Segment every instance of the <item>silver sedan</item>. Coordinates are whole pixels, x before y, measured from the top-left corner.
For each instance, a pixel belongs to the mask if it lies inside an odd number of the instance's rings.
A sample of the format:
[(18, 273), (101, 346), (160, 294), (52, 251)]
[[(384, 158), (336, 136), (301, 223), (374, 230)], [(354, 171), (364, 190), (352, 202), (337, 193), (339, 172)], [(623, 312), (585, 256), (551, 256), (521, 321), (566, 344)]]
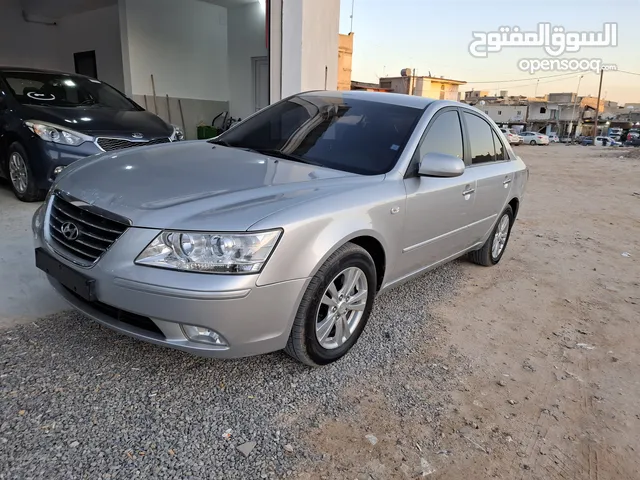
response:
[(473, 262), (490, 267), (502, 260), (524, 193), (529, 171), (502, 136), (496, 125), (478, 109), (458, 103), (387, 93), (321, 91), (295, 95), (263, 109), (213, 140), (184, 142), (107, 153), (77, 161), (59, 175), (33, 220), (37, 267), (46, 272), (51, 285), (76, 309), (107, 327), (145, 341), (209, 357), (238, 357), (282, 350), (308, 365), (324, 365), (339, 359), (355, 344), (365, 327), (376, 295), (464, 254)]

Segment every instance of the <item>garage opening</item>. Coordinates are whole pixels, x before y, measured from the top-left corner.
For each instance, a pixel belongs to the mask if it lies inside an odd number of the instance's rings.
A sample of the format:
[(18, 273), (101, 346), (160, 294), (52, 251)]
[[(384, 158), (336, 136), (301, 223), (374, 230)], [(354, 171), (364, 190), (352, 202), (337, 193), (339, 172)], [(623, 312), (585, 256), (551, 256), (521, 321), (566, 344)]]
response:
[(197, 139), (198, 127), (210, 126), (215, 118), (218, 127), (237, 119), (241, 119), (268, 105), (270, 73), (267, 30), (268, 0), (81, 0), (0, 0), (3, 22), (0, 32), (0, 65), (37, 68), (73, 73), (90, 73), (124, 93), (141, 106), (167, 122), (182, 127), (188, 139)]

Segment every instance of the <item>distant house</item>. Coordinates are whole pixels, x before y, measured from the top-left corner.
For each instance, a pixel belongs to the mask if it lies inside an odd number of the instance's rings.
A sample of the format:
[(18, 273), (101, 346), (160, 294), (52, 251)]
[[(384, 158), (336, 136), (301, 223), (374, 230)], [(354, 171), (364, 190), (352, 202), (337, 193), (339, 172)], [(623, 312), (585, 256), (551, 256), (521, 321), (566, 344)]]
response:
[(380, 92), (390, 92), (390, 90), (381, 88), (378, 83), (371, 83), (356, 81), (351, 81), (351, 90), (371, 91)]
[(379, 87), (388, 91), (436, 99), (457, 101), (459, 98), (459, 86), (467, 83), (464, 81), (454, 80), (441, 77), (407, 75), (398, 77), (388, 77), (380, 78), (379, 83)]

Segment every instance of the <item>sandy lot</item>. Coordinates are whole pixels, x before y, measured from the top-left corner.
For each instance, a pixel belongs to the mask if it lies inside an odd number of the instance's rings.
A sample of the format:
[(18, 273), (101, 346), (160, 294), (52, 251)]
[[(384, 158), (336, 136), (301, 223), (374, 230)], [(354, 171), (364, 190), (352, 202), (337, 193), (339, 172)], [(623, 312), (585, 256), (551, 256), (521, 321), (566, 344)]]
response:
[[(505, 256), (499, 266), (489, 269), (461, 262), (467, 279), (453, 297), (429, 308), (433, 320), (427, 328), (438, 331), (435, 339), (423, 346), (423, 355), (442, 359), (442, 367), (451, 373), (451, 390), (419, 379), (407, 388), (422, 391), (425, 403), (416, 403), (413, 413), (399, 418), (390, 400), (357, 384), (351, 392), (360, 403), (356, 418), (329, 420), (309, 435), (308, 441), (319, 450), (330, 452), (331, 462), (313, 465), (302, 478), (354, 478), (523, 479), (640, 479), (640, 382), (639, 377), (640, 329), (640, 151), (553, 145), (549, 147), (518, 147), (518, 152), (530, 167), (531, 177), (526, 196)], [(423, 417), (428, 405), (442, 404), (445, 409), (435, 418)], [(370, 432), (379, 440), (374, 446), (363, 437)]]

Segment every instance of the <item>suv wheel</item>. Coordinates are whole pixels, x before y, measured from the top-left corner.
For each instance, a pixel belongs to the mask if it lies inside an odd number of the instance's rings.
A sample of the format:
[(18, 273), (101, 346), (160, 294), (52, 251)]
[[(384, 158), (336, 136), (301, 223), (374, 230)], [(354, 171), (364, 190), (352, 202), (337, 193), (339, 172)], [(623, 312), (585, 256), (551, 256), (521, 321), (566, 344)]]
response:
[(367, 251), (355, 244), (347, 243), (330, 256), (311, 280), (300, 304), (285, 351), (294, 358), (308, 365), (314, 366), (328, 364), (337, 360), (346, 354), (357, 341), (367, 322), (373, 305), (376, 289), (376, 270), (373, 260)]
[(27, 154), (24, 148), (17, 141), (10, 145), (8, 150), (7, 169), (8, 176), (13, 192), (18, 199), (25, 202), (31, 202), (40, 200), (44, 197), (43, 192), (36, 187), (34, 179), (29, 163)]

